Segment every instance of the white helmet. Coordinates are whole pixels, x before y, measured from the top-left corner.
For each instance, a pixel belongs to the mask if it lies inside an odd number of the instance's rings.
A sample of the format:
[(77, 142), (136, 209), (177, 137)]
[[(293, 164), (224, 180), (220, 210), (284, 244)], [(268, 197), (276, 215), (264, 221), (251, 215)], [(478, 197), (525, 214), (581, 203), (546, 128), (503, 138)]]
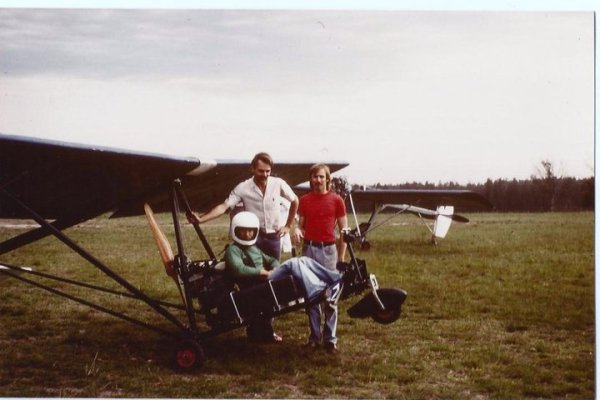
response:
[[(240, 244), (245, 246), (249, 246), (254, 245), (257, 239), (259, 227), (259, 221), (258, 217), (254, 214), (247, 211), (243, 211), (236, 214), (233, 218), (231, 224), (231, 234), (234, 241)], [(255, 230), (252, 239), (248, 240), (239, 237), (237, 233), (237, 228), (247, 228)]]

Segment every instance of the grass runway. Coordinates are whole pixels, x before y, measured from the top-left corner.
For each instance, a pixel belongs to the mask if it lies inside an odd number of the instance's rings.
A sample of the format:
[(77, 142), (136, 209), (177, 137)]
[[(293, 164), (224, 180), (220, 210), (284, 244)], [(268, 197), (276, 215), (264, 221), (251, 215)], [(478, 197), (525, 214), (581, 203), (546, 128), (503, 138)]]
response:
[[(358, 298), (341, 301), (338, 329), (340, 353), (334, 356), (304, 348), (308, 333), (307, 316), (300, 311), (278, 318), (273, 325), (284, 338), (283, 344), (249, 344), (242, 329), (224, 334), (205, 343), (206, 361), (203, 369), (182, 375), (171, 367), (169, 339), (8, 278), (0, 280), (0, 397), (19, 397), (318, 398), (434, 398), (453, 399), (562, 398), (586, 399), (595, 397), (594, 224), (594, 213), (506, 214), (470, 214), (471, 224), (453, 224), (448, 237), (435, 247), (429, 244), (428, 233), (414, 217), (404, 217), (371, 233), (371, 251), (358, 251), (382, 287), (403, 287), (409, 294), (400, 320), (388, 326), (348, 318), (346, 311)], [(179, 296), (170, 278), (165, 275), (144, 217), (109, 220), (102, 217), (66, 231), (71, 238), (153, 297), (176, 302)], [(55, 239), (50, 237), (0, 257), (3, 262), (107, 286), (105, 277)], [(75, 289), (69, 291), (170, 329), (170, 324), (144, 305), (122, 298)], [(212, 246), (219, 252), (227, 242), (227, 218), (223, 217), (204, 226)], [(21, 232), (18, 220), (0, 226), (0, 241)], [(205, 258), (196, 239), (192, 244), (192, 257)], [(160, 215), (161, 224), (168, 229), (169, 215)], [(193, 239), (194, 232), (188, 225), (185, 235)]]

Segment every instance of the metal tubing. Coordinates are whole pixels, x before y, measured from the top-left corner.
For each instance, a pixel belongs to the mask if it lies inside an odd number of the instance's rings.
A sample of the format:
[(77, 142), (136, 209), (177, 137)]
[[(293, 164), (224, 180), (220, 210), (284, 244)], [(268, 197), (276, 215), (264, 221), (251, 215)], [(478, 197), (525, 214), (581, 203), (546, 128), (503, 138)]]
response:
[(181, 278), (183, 284), (186, 310), (189, 322), (190, 329), (197, 334), (198, 330), (193, 305), (192, 299), (190, 295), (190, 289), (188, 264), (188, 260), (186, 256), (183, 241), (183, 232), (182, 234), (179, 218), (179, 200), (177, 190), (177, 186), (182, 184), (178, 179), (173, 182), (170, 194), (172, 206), (172, 216), (176, 239), (177, 249), (178, 251), (174, 261), (175, 270)]
[[(37, 276), (48, 279), (73, 285), (111, 294), (136, 299), (138, 298), (130, 293), (118, 291), (98, 286), (53, 275), (37, 271), (25, 269), (3, 263), (1, 265), (15, 271)], [(186, 310), (183, 306), (167, 302), (156, 300), (157, 303), (166, 307), (174, 308), (182, 310)], [(11, 276), (15, 276), (9, 271), (4, 271), (0, 269), (0, 273), (2, 273)]]
[(0, 192), (13, 201), (34, 219), (37, 223), (51, 231), (52, 234), (76, 253), (114, 280), (138, 298), (146, 303), (152, 308), (183, 331), (188, 330), (175, 316), (160, 306), (158, 303), (136, 288), (105, 265), (69, 238), (59, 230), (54, 227), (38, 214), (21, 201), (13, 196), (11, 193), (0, 187)]
[(126, 315), (88, 301), (53, 288), (20, 276), (8, 273), (14, 278), (59, 296), (63, 297), (105, 313), (142, 327), (149, 329), (161, 334), (169, 336), (173, 336), (173, 333), (130, 317)]
[[(209, 256), (212, 259), (217, 259), (209, 243), (200, 227), (198, 223), (194, 223), (193, 226), (197, 234)], [(180, 200), (182, 201), (187, 215), (191, 214), (192, 210), (186, 197), (183, 191), (180, 181), (176, 181), (175, 186)]]

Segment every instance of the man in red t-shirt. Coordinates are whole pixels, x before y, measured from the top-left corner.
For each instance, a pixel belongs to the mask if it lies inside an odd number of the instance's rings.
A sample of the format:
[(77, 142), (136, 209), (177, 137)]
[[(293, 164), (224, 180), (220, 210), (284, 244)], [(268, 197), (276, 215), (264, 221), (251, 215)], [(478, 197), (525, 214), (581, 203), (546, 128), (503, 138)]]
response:
[[(298, 210), (299, 216), (298, 225), (294, 232), (293, 239), (298, 244), (303, 238), (303, 255), (312, 258), (325, 267), (335, 271), (337, 262), (343, 261), (346, 250), (346, 245), (341, 238), (336, 243), (336, 235), (335, 230), (336, 224), (340, 231), (348, 226), (344, 200), (336, 193), (330, 191), (331, 177), (329, 167), (323, 163), (312, 166), (309, 172), (311, 192), (301, 197)], [(309, 347), (317, 348), (322, 338), (327, 351), (333, 353), (337, 351), (337, 339), (336, 335), (337, 323), (337, 305), (327, 303), (324, 310), (325, 318), (325, 326), (321, 334), (321, 308), (318, 304), (310, 307), (308, 311), (310, 328)]]

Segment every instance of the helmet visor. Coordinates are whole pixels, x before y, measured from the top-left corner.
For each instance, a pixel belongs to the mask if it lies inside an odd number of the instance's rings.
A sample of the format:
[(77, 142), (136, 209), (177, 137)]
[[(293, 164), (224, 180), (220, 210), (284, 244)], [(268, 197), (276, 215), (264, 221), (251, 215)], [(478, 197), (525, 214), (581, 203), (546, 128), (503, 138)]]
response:
[(249, 242), (255, 240), (256, 237), (258, 233), (258, 228), (254, 228), (244, 227), (239, 226), (235, 228), (234, 233), (235, 237), (242, 240), (242, 241)]

